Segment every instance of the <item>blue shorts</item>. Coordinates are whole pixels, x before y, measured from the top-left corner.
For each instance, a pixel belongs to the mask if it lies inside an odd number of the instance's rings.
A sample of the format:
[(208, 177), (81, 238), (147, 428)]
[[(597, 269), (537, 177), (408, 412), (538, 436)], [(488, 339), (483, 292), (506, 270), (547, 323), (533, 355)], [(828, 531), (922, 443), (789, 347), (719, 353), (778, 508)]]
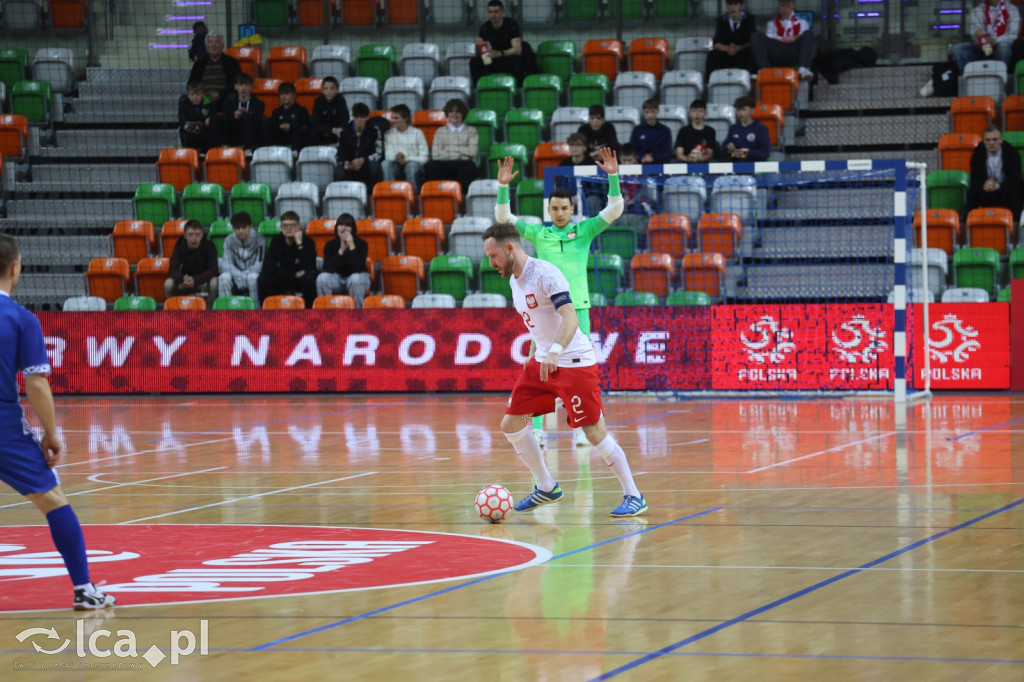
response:
[(55, 471), (47, 467), (39, 442), (32, 433), (26, 434), (22, 424), (9, 424), (0, 425), (0, 479), (12, 487), (22, 495), (47, 492), (59, 484), (59, 479)]

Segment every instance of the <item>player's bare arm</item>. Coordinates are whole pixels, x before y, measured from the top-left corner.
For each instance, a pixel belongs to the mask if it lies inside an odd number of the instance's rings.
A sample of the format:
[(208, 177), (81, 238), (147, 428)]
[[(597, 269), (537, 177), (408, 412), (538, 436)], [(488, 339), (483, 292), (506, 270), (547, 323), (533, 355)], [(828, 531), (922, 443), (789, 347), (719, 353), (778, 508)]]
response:
[(557, 311), (561, 318), (561, 322), (556, 333), (552, 347), (541, 364), (539, 372), (541, 381), (546, 381), (550, 373), (557, 372), (560, 353), (555, 345), (564, 349), (572, 340), (579, 326), (578, 317), (574, 307), (570, 304), (558, 306)]
[(513, 171), (515, 162), (514, 158), (510, 156), (506, 156), (503, 160), (499, 162), (497, 178), (499, 184), (507, 185), (520, 173), (517, 171)]
[(63, 452), (63, 446), (57, 434), (57, 430), (54, 401), (48, 381), (47, 374), (29, 374), (25, 378), (26, 394), (34, 412), (43, 426), (44, 434), (41, 443), (42, 452), (47, 464), (51, 468), (57, 464)]

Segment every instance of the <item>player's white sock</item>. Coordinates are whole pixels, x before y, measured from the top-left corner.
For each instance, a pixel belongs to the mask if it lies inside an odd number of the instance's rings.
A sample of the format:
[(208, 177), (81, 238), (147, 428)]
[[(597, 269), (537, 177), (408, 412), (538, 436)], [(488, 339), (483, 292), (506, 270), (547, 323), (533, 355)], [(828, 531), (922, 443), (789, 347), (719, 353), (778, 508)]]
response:
[(504, 434), (531, 472), (539, 489), (549, 493), (557, 485), (547, 468), (539, 444), (534, 435), (532, 425), (528, 425), (518, 432)]
[(623, 494), (638, 497), (642, 497), (634, 481), (630, 468), (623, 450), (609, 433), (595, 448), (610, 468), (622, 486)]

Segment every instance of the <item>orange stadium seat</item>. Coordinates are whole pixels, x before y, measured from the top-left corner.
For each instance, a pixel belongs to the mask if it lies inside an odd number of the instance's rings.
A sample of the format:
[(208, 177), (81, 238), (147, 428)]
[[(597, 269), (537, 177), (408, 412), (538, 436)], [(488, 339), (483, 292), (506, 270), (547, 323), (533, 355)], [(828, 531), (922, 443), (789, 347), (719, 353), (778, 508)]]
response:
[(364, 309), (399, 308), (405, 308), (405, 299), (401, 296), (390, 294), (380, 294), (368, 296), (364, 299)]
[(254, 80), (261, 77), (262, 73), (262, 57), (261, 48), (254, 46), (243, 46), (241, 47), (231, 47), (225, 48), (224, 52), (238, 61), (242, 71), (251, 76)]
[(135, 274), (135, 282), (136, 294), (140, 296), (149, 296), (162, 303), (166, 297), (164, 286), (165, 280), (169, 277), (170, 267), (170, 257), (157, 257), (155, 258), (144, 258), (138, 263)]
[(266, 62), (266, 72), (269, 77), (293, 83), (306, 76), (307, 70), (307, 57), (305, 48), (297, 45), (272, 46)]
[(157, 182), (173, 185), (177, 192), (182, 192), (187, 185), (200, 181), (198, 150), (190, 148), (168, 148), (161, 150), (156, 164), (157, 168)]
[(662, 253), (647, 252), (634, 255), (631, 261), (631, 268), (633, 280), (633, 287), (635, 291), (652, 293), (663, 299), (667, 298), (672, 286), (675, 273), (675, 267), (671, 255)]
[(207, 308), (205, 297), (197, 296), (173, 296), (166, 299), (164, 306), (164, 310), (206, 310)]
[(29, 133), (29, 125), (28, 120), (25, 116), (18, 114), (9, 114), (0, 116), (0, 154), (6, 159), (21, 159), (26, 155)]
[(757, 95), (756, 99), (759, 103), (770, 104), (778, 104), (785, 111), (795, 111), (799, 86), (798, 73), (796, 69), (785, 67), (773, 67), (760, 70), (757, 75), (756, 86)]
[(687, 254), (682, 258), (681, 271), (682, 288), (688, 291), (703, 291), (713, 298), (719, 297), (724, 283), (726, 268), (726, 260), (721, 254), (696, 252)]
[(635, 38), (630, 42), (628, 55), (630, 71), (646, 71), (654, 74), (656, 80), (660, 81), (669, 64), (670, 54), (668, 41), (660, 37)]
[(127, 260), (130, 265), (136, 265), (142, 258), (149, 257), (156, 245), (155, 229), (151, 221), (131, 220), (123, 220), (116, 222), (111, 237), (112, 249), (115, 257)]
[(394, 223), (391, 219), (373, 218), (357, 220), (357, 235), (368, 243), (368, 257), (373, 261), (379, 263), (387, 256), (392, 254), (396, 240)]
[(86, 0), (49, 0), (49, 10), (51, 27), (56, 31), (81, 31), (85, 29), (87, 6)]
[(779, 104), (771, 103), (759, 103), (753, 108), (752, 117), (762, 123), (768, 128), (770, 137), (770, 143), (772, 147), (779, 146), (783, 131), (785, 119), (783, 109)]
[(966, 246), (977, 248), (991, 248), (997, 250), (1002, 256), (1008, 252), (1008, 246), (1015, 231), (1012, 214), (1009, 209), (992, 207), (975, 208), (969, 212), (966, 219)]
[(388, 24), (392, 26), (416, 26), (419, 22), (419, 5), (418, 0), (387, 0), (386, 7), (388, 20)]
[(951, 125), (951, 132), (958, 133), (970, 133), (982, 135), (985, 128), (995, 120), (996, 106), (993, 98), (985, 96), (967, 96), (955, 98), (950, 109)]
[(441, 219), (433, 217), (427, 218), (411, 218), (405, 221), (400, 237), (403, 252), (408, 256), (416, 256), (424, 262), (429, 262), (438, 255), (444, 252), (445, 244), (445, 238), (444, 225)]
[(277, 295), (264, 298), (262, 305), (262, 310), (305, 310), (305, 304), (304, 299), (300, 296), (294, 295)]
[(337, 237), (335, 230), (336, 219), (314, 219), (308, 223), (305, 232), (306, 236), (312, 239), (316, 248), (317, 256), (322, 258), (324, 255), (324, 250), (326, 243)]
[(709, 213), (704, 215), (699, 219), (697, 231), (699, 250), (703, 252), (717, 253), (721, 254), (728, 260), (738, 256), (738, 247), (741, 235), (741, 219), (739, 215), (728, 213)]
[(604, 74), (612, 83), (616, 79), (623, 60), (623, 47), (621, 41), (613, 39), (601, 39), (599, 40), (589, 40), (585, 42), (582, 54), (583, 58), (583, 72)]
[(461, 214), (463, 201), (461, 186), (458, 182), (446, 180), (424, 182), (420, 190), (420, 196), (421, 214), (426, 217), (438, 218), (446, 225), (451, 225), (457, 216)]
[(938, 145), (942, 170), (961, 170), (970, 173), (970, 158), (978, 144), (982, 141), (982, 136), (977, 134), (948, 133), (941, 136)]
[(247, 164), (244, 149), (232, 147), (216, 147), (209, 150), (203, 163), (205, 176), (207, 182), (219, 184), (226, 192), (230, 192), (235, 185), (246, 180), (247, 172)]
[(1024, 94), (1017, 94), (1006, 97), (1003, 101), (1001, 106), (1002, 114), (1002, 131), (1017, 131), (1024, 130)]
[(177, 242), (184, 234), (184, 225), (187, 221), (183, 219), (167, 220), (163, 225), (159, 236), (161, 245), (161, 254), (167, 257), (170, 256)]
[(128, 261), (122, 258), (101, 258), (93, 258), (87, 267), (86, 278), (89, 295), (103, 298), (106, 302), (111, 303), (128, 293), (128, 285), (130, 269)]
[(680, 260), (686, 253), (690, 238), (691, 225), (688, 216), (681, 214), (656, 214), (649, 219), (647, 227), (647, 247), (651, 252), (668, 254), (675, 260)]
[(384, 181), (374, 185), (370, 201), (372, 212), (375, 218), (386, 218), (392, 220), (396, 224), (403, 224), (412, 212), (415, 202), (412, 184), (405, 181), (396, 181), (388, 182)]
[(447, 124), (447, 120), (446, 116), (442, 110), (419, 110), (413, 113), (412, 121), (412, 125), (422, 131), (427, 142), (428, 146), (432, 146), (433, 139), (437, 130)]
[(283, 80), (272, 78), (259, 78), (254, 80), (252, 95), (264, 103), (266, 116), (269, 116), (274, 110), (280, 106), (280, 100), (278, 92), (279, 87)]
[(558, 166), (562, 160), (571, 156), (571, 152), (567, 143), (563, 142), (543, 142), (535, 147), (533, 157), (535, 178), (542, 179), (544, 170), (548, 167)]
[(416, 256), (398, 255), (386, 256), (382, 262), (380, 275), (382, 289), (385, 294), (394, 294), (400, 296), (405, 300), (412, 300), (419, 293), (424, 277), (424, 268), (422, 259)]
[(315, 100), (322, 94), (322, 78), (302, 78), (295, 81), (296, 91), (296, 102), (301, 106), (306, 109), (308, 113), (312, 114)]
[(354, 298), (346, 295), (329, 295), (327, 296), (319, 296), (313, 300), (313, 309), (355, 309), (356, 307)]
[[(299, 21), (299, 25), (304, 28), (317, 28), (322, 27), (324, 22), (323, 15), (323, 4), (322, 0), (297, 0), (296, 5), (296, 11)], [(331, 2), (332, 10), (335, 3)]]
[(343, 4), (343, 21), (345, 25), (350, 27), (357, 26), (371, 27), (376, 25), (377, 21), (377, 12), (378, 4), (377, 0), (346, 0)]
[[(951, 256), (959, 244), (960, 220), (957, 211), (950, 209), (928, 209), (927, 215), (928, 229), (927, 227), (928, 248), (937, 248), (941, 249)], [(915, 246), (922, 247), (921, 231), (922, 223), (922, 211), (916, 211), (913, 224), (916, 239)]]

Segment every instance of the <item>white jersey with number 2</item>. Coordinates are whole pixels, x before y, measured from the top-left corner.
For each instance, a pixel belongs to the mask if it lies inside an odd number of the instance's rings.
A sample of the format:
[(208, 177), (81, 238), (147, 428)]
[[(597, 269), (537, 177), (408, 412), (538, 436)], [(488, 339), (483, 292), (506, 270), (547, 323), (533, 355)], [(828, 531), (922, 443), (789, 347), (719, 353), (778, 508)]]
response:
[[(555, 265), (529, 256), (519, 277), (513, 275), (510, 280), (514, 306), (522, 318), (536, 345), (535, 358), (538, 362), (543, 362), (562, 322), (562, 317), (557, 311), (553, 297), (561, 305), (572, 305), (569, 295), (569, 282)], [(596, 355), (589, 339), (577, 328), (571, 341), (560, 355), (558, 367), (583, 367), (596, 364)]]

